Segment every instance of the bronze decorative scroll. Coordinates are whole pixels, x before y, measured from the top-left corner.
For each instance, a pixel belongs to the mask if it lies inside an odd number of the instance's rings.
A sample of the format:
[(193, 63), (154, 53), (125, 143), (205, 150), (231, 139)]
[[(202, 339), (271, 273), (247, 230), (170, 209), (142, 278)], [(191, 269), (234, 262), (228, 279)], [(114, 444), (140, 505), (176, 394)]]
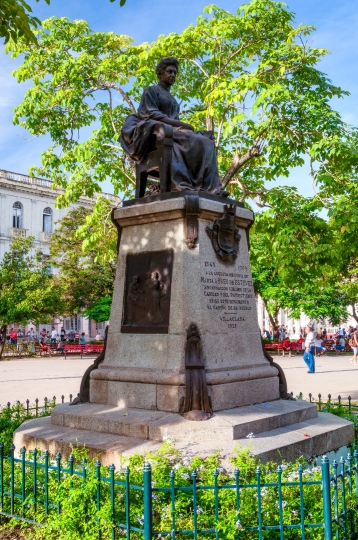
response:
[(187, 338), (185, 348), (185, 369), (186, 379), (185, 398), (182, 398), (180, 410), (180, 414), (188, 420), (198, 421), (207, 420), (212, 416), (212, 408), (210, 399), (208, 393), (204, 360), (203, 355), (202, 344), (197, 324), (191, 323), (187, 330)]

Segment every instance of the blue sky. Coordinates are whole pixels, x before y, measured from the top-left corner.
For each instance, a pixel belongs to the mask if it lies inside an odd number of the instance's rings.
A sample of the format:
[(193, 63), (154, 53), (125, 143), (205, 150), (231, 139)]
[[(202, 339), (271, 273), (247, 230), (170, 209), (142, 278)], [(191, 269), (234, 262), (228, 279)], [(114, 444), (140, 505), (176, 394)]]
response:
[[(114, 31), (132, 36), (137, 43), (154, 40), (160, 33), (180, 32), (196, 19), (206, 5), (211, 4), (210, 0), (128, 0), (123, 8), (119, 8), (119, 0), (111, 4), (109, 0), (51, 0), (51, 5), (47, 6), (43, 0), (36, 4), (33, 0), (28, 0), (35, 13), (41, 20), (54, 15), (66, 16), (72, 19), (86, 19), (94, 31)], [(332, 54), (325, 57), (319, 67), (338, 85), (349, 91), (351, 95), (343, 100), (337, 100), (334, 105), (341, 113), (347, 122), (358, 125), (358, 81), (357, 77), (358, 59), (358, 5), (356, 0), (292, 0), (287, 2), (290, 9), (296, 13), (296, 22), (316, 26), (317, 30), (313, 35), (314, 46), (328, 48)], [(40, 154), (49, 144), (48, 138), (44, 137), (32, 139), (26, 131), (12, 124), (12, 110), (21, 100), (27, 85), (17, 83), (10, 73), (19, 65), (19, 60), (13, 61), (2, 49), (0, 53), (0, 120), (2, 128), (0, 132), (0, 168), (27, 174), (29, 166), (40, 164)], [(294, 185), (305, 195), (313, 194), (308, 167), (293, 170), (288, 179), (278, 179), (279, 184)], [(233, 12), (244, 2), (236, 0), (219, 0), (216, 4)], [(106, 184), (103, 189), (110, 192), (110, 184)]]

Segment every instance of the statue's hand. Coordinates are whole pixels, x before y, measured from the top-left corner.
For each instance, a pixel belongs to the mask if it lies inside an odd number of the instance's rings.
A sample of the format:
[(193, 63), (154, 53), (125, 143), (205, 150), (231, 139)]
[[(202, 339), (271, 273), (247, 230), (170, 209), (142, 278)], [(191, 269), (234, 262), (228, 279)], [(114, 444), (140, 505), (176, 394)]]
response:
[(193, 125), (192, 127), (191, 125), (186, 123), (182, 123), (179, 127), (179, 129), (194, 131)]

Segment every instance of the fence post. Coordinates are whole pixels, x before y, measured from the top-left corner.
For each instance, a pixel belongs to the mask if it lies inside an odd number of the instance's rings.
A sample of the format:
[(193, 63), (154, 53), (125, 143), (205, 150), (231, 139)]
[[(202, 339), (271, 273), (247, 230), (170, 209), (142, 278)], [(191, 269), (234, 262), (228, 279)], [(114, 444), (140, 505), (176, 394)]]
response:
[(330, 478), (330, 465), (329, 460), (327, 456), (323, 456), (321, 460), (322, 476), (323, 505), (324, 527), (324, 540), (333, 540), (332, 527), (331, 501)]
[(144, 471), (144, 540), (152, 540), (152, 492), (151, 467), (149, 463), (145, 463), (143, 471)]
[(1, 441), (0, 444), (0, 510), (3, 511), (3, 497), (4, 493), (3, 476), (3, 471), (4, 445)]

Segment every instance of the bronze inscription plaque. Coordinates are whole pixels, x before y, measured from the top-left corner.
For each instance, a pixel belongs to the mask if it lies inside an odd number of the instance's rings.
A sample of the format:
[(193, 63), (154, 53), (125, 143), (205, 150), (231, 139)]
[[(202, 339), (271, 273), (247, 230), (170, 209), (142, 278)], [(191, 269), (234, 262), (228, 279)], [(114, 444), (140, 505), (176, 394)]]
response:
[(170, 309), (170, 302), (173, 260), (173, 250), (127, 254), (126, 265), (126, 278), (124, 298), (124, 307), (121, 333), (168, 333)]

